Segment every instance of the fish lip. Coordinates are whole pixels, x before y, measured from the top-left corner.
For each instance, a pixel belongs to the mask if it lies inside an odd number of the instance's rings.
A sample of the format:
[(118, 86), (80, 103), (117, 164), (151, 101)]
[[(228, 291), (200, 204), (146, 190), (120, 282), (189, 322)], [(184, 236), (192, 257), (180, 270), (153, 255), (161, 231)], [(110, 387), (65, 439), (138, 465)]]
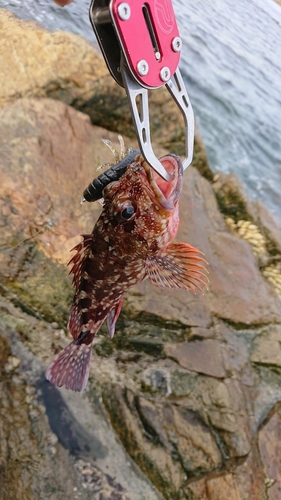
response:
[[(155, 170), (142, 158), (141, 163), (148, 182), (148, 184), (144, 183), (143, 186), (156, 206), (162, 211), (170, 213), (174, 209), (181, 192), (182, 187), (183, 167), (179, 156), (172, 154), (168, 154), (160, 158), (160, 161), (168, 161), (174, 165), (174, 169), (172, 173), (173, 177), (171, 181), (164, 181)], [(160, 186), (167, 187), (172, 183), (171, 190), (168, 198), (164, 193)]]

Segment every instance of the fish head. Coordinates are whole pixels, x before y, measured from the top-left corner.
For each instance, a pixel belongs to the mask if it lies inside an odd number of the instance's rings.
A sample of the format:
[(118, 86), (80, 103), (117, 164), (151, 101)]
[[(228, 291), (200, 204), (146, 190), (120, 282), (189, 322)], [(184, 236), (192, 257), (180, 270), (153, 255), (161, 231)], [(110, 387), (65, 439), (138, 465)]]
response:
[(108, 185), (103, 192), (106, 217), (110, 220), (113, 226), (118, 226), (118, 233), (119, 237), (131, 234), (136, 242), (143, 241), (150, 247), (154, 241), (154, 247), (161, 248), (169, 243), (174, 237), (177, 231), (179, 222), (178, 211), (178, 201), (182, 190), (183, 178), (183, 167), (180, 159), (177, 155), (168, 154), (159, 159), (171, 178), (170, 182), (165, 180), (149, 166), (142, 156), (138, 155), (133, 163), (129, 165), (126, 172), (119, 180)]

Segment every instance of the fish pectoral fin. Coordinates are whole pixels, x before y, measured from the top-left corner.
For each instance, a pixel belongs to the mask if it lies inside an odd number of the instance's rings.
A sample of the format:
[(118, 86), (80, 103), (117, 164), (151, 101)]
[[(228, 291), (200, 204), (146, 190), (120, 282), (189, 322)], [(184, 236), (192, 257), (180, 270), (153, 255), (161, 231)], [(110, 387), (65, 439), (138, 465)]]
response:
[(194, 291), (195, 293), (197, 288), (203, 294), (203, 287), (207, 287), (208, 279), (207, 275), (208, 271), (203, 264), (208, 264), (206, 260), (197, 254), (205, 255), (197, 249), (185, 243), (175, 243), (167, 246), (166, 249), (160, 252), (153, 258), (146, 261), (146, 271), (152, 283), (161, 288), (177, 288)]
[(116, 323), (121, 311), (123, 300), (123, 296), (118, 303), (109, 313), (107, 317), (107, 326), (109, 334), (111, 339), (114, 337)]

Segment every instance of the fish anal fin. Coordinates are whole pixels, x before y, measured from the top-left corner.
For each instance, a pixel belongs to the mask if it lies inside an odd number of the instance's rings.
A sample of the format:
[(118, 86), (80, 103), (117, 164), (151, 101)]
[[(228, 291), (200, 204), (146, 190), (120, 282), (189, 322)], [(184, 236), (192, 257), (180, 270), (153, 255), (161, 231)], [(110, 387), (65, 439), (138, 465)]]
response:
[(85, 389), (89, 375), (92, 350), (91, 343), (90, 345), (82, 344), (78, 344), (77, 342), (73, 341), (57, 355), (49, 366), (46, 372), (46, 379), (53, 383), (55, 385), (59, 387), (65, 386), (66, 388), (74, 391), (81, 392)]
[(110, 311), (107, 317), (107, 326), (109, 334), (111, 339), (114, 337), (116, 323), (121, 311), (123, 301), (123, 297), (122, 297), (115, 307)]
[(80, 334), (82, 325), (81, 318), (81, 312), (79, 309), (79, 305), (77, 301), (74, 301), (71, 307), (69, 318), (67, 326), (72, 335), (74, 340), (77, 340)]
[(203, 293), (204, 286), (207, 288), (208, 278), (207, 276), (208, 272), (204, 264), (208, 264), (206, 260), (198, 254), (204, 255), (199, 250), (185, 243), (174, 243), (167, 246), (164, 250), (160, 252), (152, 259), (147, 259), (146, 264), (147, 274), (153, 284), (161, 288), (177, 288), (194, 291), (199, 290)]

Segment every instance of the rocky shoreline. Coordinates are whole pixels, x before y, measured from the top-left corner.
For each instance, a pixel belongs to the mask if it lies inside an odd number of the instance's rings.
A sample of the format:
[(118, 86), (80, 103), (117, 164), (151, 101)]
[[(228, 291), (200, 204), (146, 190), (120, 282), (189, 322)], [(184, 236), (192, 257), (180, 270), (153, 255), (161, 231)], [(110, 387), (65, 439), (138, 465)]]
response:
[[(203, 250), (209, 263), (210, 289), (203, 297), (180, 291), (162, 292), (146, 281), (129, 292), (112, 342), (103, 328), (95, 341), (89, 386), (83, 395), (56, 389), (44, 380), (44, 370), (55, 354), (69, 342), (66, 322), (73, 293), (66, 265), (72, 248), (80, 239), (79, 235), (91, 231), (99, 212), (98, 204), (79, 204), (82, 192), (94, 176), (97, 165), (112, 160), (111, 152), (102, 145), (101, 138), (108, 138), (118, 147), (118, 133), (124, 135), (126, 145), (137, 146), (124, 91), (113, 82), (96, 51), (81, 37), (61, 32), (51, 33), (34, 23), (21, 21), (5, 10), (0, 9), (0, 163), (1, 171), (0, 202), (1, 206), (0, 299), (1, 388), (0, 405), (0, 500), (74, 499), (131, 500), (279, 500), (281, 488), (281, 256), (281, 222), (260, 203), (249, 201), (242, 185), (234, 175), (213, 174), (209, 167), (202, 142), (196, 133), (194, 161), (185, 173), (185, 185), (181, 200), (181, 223), (177, 240), (187, 242)], [(151, 94), (151, 120), (155, 150), (159, 156), (167, 150), (182, 154), (183, 130), (176, 107), (162, 90)]]

